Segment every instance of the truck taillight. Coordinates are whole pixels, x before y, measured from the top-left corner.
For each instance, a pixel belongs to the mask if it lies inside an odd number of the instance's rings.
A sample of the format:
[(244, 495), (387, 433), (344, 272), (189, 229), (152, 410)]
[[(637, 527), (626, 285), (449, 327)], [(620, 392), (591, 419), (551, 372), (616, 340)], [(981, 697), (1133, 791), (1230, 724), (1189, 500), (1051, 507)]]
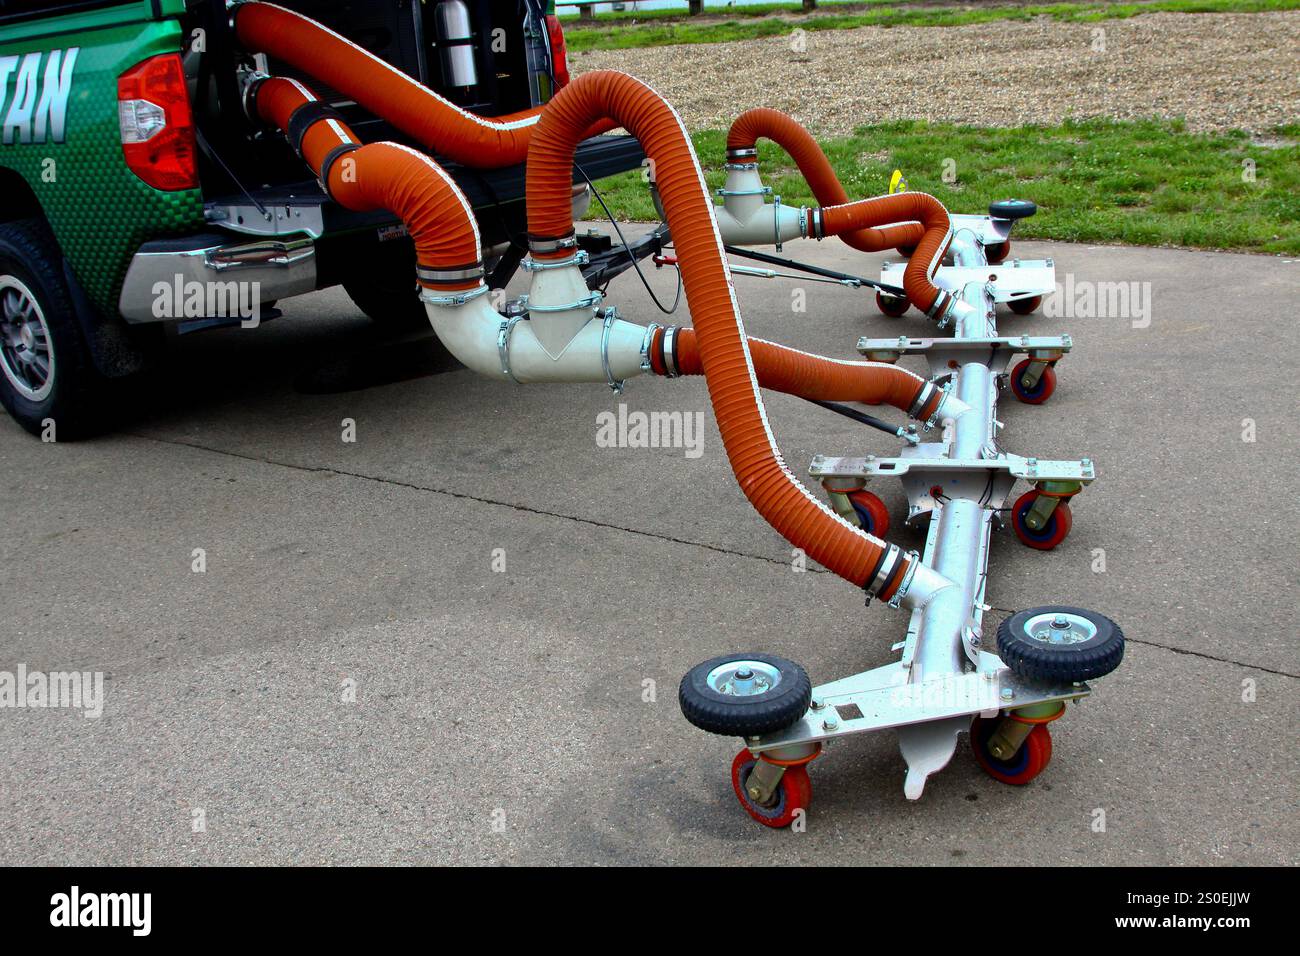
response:
[(118, 107), (122, 146), (127, 165), (141, 180), (158, 189), (171, 191), (198, 188), (198, 178), (195, 131), (180, 55), (173, 53), (155, 56), (138, 64), (118, 77)]
[(567, 60), (567, 50), (563, 30), (557, 16), (553, 15), (546, 15), (547, 31), (550, 42), (552, 65), (552, 72), (557, 89), (563, 87), (569, 83), (570, 78)]

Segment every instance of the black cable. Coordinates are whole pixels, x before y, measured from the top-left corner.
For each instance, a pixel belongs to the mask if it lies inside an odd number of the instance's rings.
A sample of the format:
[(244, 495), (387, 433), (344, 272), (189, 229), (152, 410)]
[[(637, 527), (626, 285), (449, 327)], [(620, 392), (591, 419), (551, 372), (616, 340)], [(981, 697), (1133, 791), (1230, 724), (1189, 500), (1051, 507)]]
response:
[(899, 433), (899, 427), (840, 403), (805, 398), (806, 401), (868, 426), (898, 437)]
[[(677, 268), (677, 285), (672, 308), (665, 308), (657, 297), (640, 268), (639, 264), (611, 211), (591, 179), (575, 158), (574, 166), (600, 204), (616, 233), (625, 252), (648, 294), (660, 312), (666, 315), (671, 315), (675, 313), (680, 304), (683, 286), (680, 268)], [(548, 55), (546, 59), (546, 74), (551, 82), (552, 97), (559, 89), (553, 70), (553, 63), (549, 54), (549, 35), (548, 38)]]
[(651, 287), (641, 270), (639, 264), (610, 209), (584, 169), (575, 161), (574, 168), (578, 171), (601, 206), (614, 229), (632, 265), (650, 297), (659, 311), (666, 315), (671, 315), (675, 313), (680, 304), (682, 291), (682, 281), (680, 269), (677, 269), (677, 286), (672, 308), (665, 308)]

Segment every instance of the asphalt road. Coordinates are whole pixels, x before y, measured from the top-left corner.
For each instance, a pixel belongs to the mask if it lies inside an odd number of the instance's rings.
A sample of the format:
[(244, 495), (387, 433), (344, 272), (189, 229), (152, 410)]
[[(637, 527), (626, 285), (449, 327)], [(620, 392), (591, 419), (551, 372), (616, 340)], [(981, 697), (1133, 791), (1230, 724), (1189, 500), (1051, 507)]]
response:
[[(1019, 256), (1055, 256), (1062, 279), (1150, 282), (1151, 325), (1135, 329), (1129, 317), (1001, 318), (1003, 331), (1069, 331), (1076, 341), (1046, 406), (1001, 402), (1005, 448), (1026, 455), (1094, 458), (1101, 478), (1075, 501), (1073, 534), (1053, 553), (1032, 552), (1000, 532), (991, 550), (989, 631), (1005, 610), (1060, 601), (1096, 608), (1121, 622), (1131, 640), (1123, 666), (1055, 726), (1052, 766), (1024, 789), (997, 784), (979, 770), (964, 744), (916, 804), (902, 797), (903, 764), (892, 731), (840, 741), (812, 766), (814, 796), (805, 833), (772, 832), (748, 820), (732, 795), (727, 770), (739, 743), (693, 730), (677, 712), (676, 683), (691, 664), (723, 651), (762, 648), (800, 660), (818, 683), (887, 662), (906, 620), (825, 572), (793, 573), (788, 546), (753, 513), (730, 475), (701, 380), (633, 380), (623, 400), (632, 409), (705, 413), (702, 451), (597, 447), (596, 416), (620, 402), (603, 386), (504, 387), (447, 366), (428, 337), (384, 339), (338, 290), (287, 302), (286, 316), (257, 331), (208, 332), (178, 341), (148, 414), (93, 442), (42, 444), (1, 419), (0, 669), (104, 671), (104, 713), (96, 721), (71, 710), (0, 709), (0, 858), (9, 863), (876, 863), (1087, 864), (1294, 863), (1298, 851), (1295, 448), (1296, 294), (1300, 262), (1261, 257), (1024, 242)], [(850, 358), (858, 335), (922, 334), (922, 318), (884, 319), (864, 294), (832, 286), (737, 278), (749, 331), (811, 350)], [(895, 441), (791, 398), (773, 396), (768, 411), (787, 459), (799, 474), (814, 454), (894, 453)], [(872, 275), (877, 262), (831, 242), (786, 251)], [(636, 321), (659, 319), (631, 273), (613, 283), (610, 299)], [(899, 526), (902, 489), (878, 485)], [(791, 313), (793, 286), (806, 288), (808, 312)], [(921, 533), (905, 529), (894, 540), (920, 548)], [(356, 442), (341, 441), (343, 419), (355, 420)], [(653, 280), (671, 298), (669, 274)]]

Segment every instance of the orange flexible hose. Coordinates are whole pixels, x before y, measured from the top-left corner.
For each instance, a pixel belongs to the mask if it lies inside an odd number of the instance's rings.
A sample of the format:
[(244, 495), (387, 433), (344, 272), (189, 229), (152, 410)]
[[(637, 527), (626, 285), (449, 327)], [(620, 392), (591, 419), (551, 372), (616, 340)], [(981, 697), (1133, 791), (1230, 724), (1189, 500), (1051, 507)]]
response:
[[(928, 381), (913, 373), (891, 364), (837, 360), (808, 353), (749, 336), (750, 353), (759, 384), (763, 388), (817, 401), (850, 401), (873, 405), (887, 404), (908, 413), (920, 397)], [(704, 375), (695, 329), (681, 328), (673, 340), (673, 353), (677, 373), (683, 375)], [(665, 330), (658, 329), (650, 350), (652, 369), (663, 376), (667, 371), (658, 360)], [(938, 389), (914, 417), (923, 421), (933, 415), (944, 397)]]
[[(237, 37), (246, 50), (265, 54), (290, 65), (341, 92), (441, 156), (474, 168), (498, 168), (523, 163), (533, 131), (544, 106), (487, 119), (462, 109), (404, 73), (321, 24), (301, 14), (266, 2), (247, 2), (235, 7), (234, 20)], [(585, 130), (584, 138), (615, 128), (615, 123), (599, 123)]]
[(925, 193), (903, 192), (815, 210), (809, 218), (809, 236), (838, 235), (871, 226), (906, 221), (920, 221), (925, 230), (904, 271), (903, 285), (912, 304), (928, 315), (937, 302), (942, 308), (951, 298), (935, 285), (932, 280), (950, 240), (952, 231), (949, 216), (944, 206), (935, 198)]
[[(419, 270), (469, 272), (480, 269), (480, 275), (446, 280), (420, 278), (421, 285), (447, 291), (475, 288), (481, 283), (481, 255), (477, 224), (467, 200), (451, 178), (431, 158), (398, 144), (383, 142), (361, 146), (342, 155), (329, 167), (327, 188), (332, 199), (357, 212), (383, 208), (401, 217), (414, 241)], [(259, 83), (254, 96), (259, 117), (284, 131), (295, 111), (317, 98), (298, 81), (272, 77)], [(360, 142), (352, 131), (339, 120), (322, 116), (306, 128), (301, 141), (301, 155), (318, 176), (332, 151)]]
[[(756, 164), (757, 158), (737, 158), (730, 155), (735, 151), (754, 150), (759, 137), (771, 139), (792, 157), (820, 205), (829, 206), (849, 203), (849, 198), (820, 145), (803, 126), (787, 114), (768, 108), (756, 108), (743, 113), (732, 123), (727, 140), (728, 162), (739, 165)], [(864, 252), (875, 252), (892, 248), (915, 246), (923, 237), (924, 227), (919, 223), (899, 223), (878, 228), (869, 228), (841, 233), (840, 238), (852, 247)]]
[(526, 191), (529, 228), (536, 259), (555, 259), (571, 255), (570, 249), (544, 249), (548, 243), (575, 235), (568, 192), (576, 146), (591, 123), (610, 117), (638, 138), (653, 163), (667, 222), (678, 250), (685, 296), (694, 321), (699, 357), (726, 452), (743, 493), (774, 529), (816, 561), (862, 588), (875, 583), (877, 595), (890, 598), (910, 566), (910, 558), (900, 558), (885, 582), (874, 582), (886, 557), (886, 543), (850, 525), (813, 497), (786, 467), (767, 422), (753, 362), (708, 192), (692, 144), (676, 112), (650, 87), (628, 75), (613, 71), (584, 73), (560, 92), (541, 116), (528, 154)]

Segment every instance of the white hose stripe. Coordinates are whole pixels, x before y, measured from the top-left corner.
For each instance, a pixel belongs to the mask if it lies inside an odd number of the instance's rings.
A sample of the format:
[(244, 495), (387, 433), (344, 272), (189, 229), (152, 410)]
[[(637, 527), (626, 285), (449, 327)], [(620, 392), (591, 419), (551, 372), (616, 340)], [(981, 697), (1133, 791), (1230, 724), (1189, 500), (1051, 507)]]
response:
[(476, 260), (482, 260), (482, 244), (477, 220), (467, 199), (456, 183), (443, 168), (427, 155), (404, 145), (392, 142), (383, 142), (384, 145), (400, 150), (417, 158), (435, 172), (450, 188), (453, 194), (460, 204), (465, 215), (473, 229), (475, 241)]
[(733, 314), (739, 334), (754, 399), (772, 455), (788, 480), (814, 505), (830, 518), (857, 535), (867, 538), (879, 547), (883, 542), (849, 523), (810, 492), (787, 467), (770, 427), (748, 344), (730, 270), (718, 227), (712, 199), (704, 179), (702, 169), (692, 142), (678, 113), (664, 97), (646, 83), (621, 71), (612, 71), (628, 77), (659, 98), (670, 109), (693, 161), (698, 183), (709, 218), (718, 254), (727, 283)]

